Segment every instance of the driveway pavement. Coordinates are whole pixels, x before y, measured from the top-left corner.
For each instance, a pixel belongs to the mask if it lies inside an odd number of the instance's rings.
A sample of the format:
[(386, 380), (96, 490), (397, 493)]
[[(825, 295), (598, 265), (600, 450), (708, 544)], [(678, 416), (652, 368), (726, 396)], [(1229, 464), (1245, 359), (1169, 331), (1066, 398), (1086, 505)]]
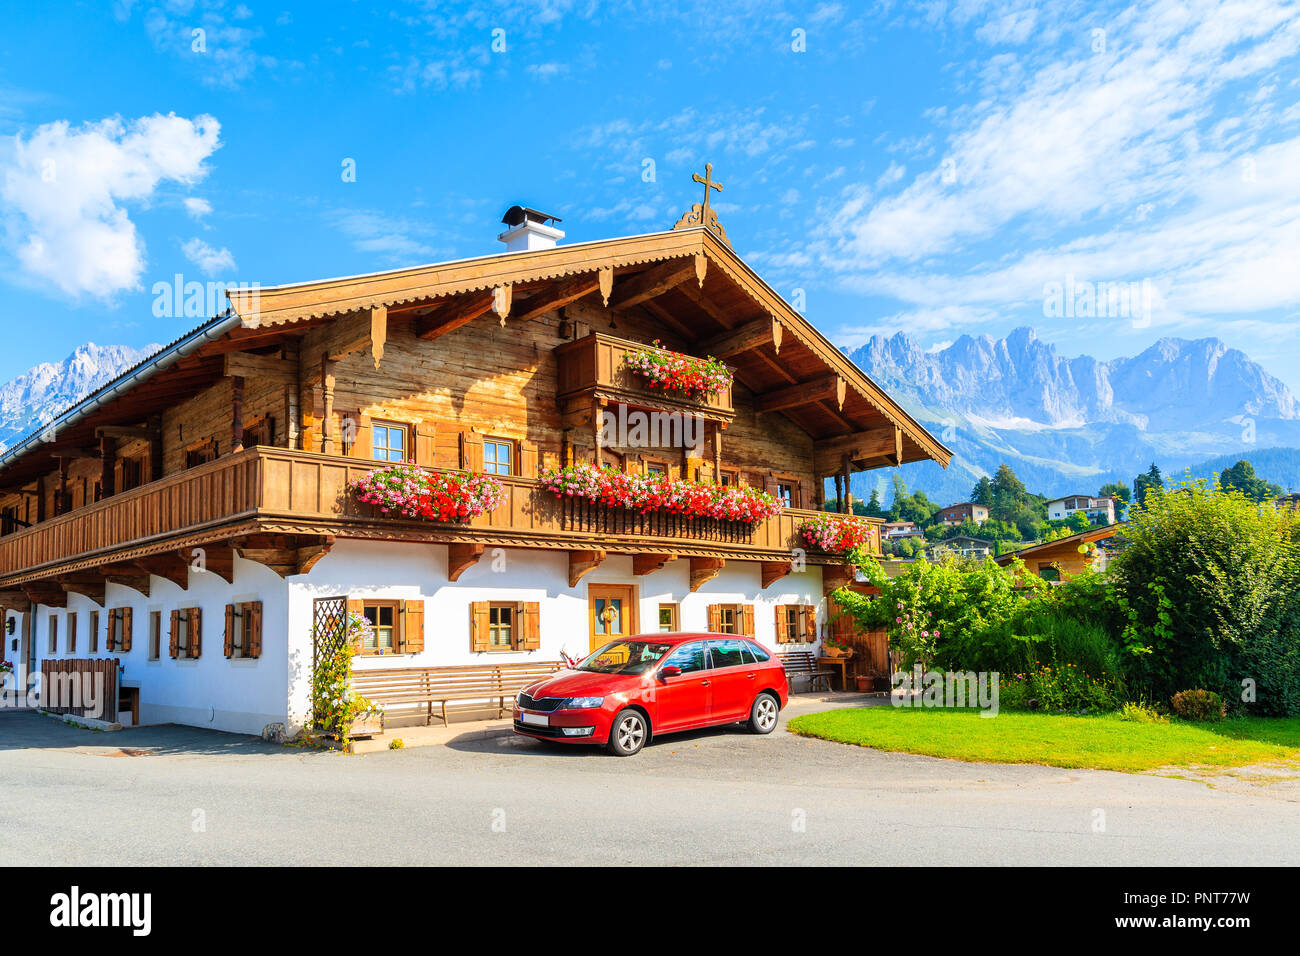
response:
[[(455, 740), (443, 746), (353, 756), (268, 745), (256, 739), (175, 726), (139, 728), (108, 734), (80, 730), (36, 714), (0, 713), (0, 864), (578, 864), (583, 863), (1205, 865), (1300, 864), (1300, 792), (1294, 772), (1256, 778), (1238, 773), (1205, 779), (961, 763), (874, 751), (789, 735), (783, 727), (767, 738), (729, 729), (663, 738), (630, 759), (509, 736)], [(816, 701), (795, 705), (800, 712), (818, 708)]]

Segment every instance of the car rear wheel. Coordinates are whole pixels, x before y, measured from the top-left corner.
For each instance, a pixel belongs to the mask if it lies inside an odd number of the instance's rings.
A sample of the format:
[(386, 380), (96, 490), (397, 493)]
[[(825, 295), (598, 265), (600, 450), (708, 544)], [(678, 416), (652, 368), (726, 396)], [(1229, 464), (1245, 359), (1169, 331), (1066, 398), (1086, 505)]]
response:
[(773, 695), (768, 693), (761, 693), (756, 698), (752, 706), (748, 726), (751, 732), (762, 735), (770, 734), (776, 728), (779, 712), (779, 703)]
[(608, 752), (617, 756), (630, 756), (641, 750), (649, 736), (649, 728), (645, 716), (635, 709), (629, 708), (620, 712), (613, 721), (607, 747)]

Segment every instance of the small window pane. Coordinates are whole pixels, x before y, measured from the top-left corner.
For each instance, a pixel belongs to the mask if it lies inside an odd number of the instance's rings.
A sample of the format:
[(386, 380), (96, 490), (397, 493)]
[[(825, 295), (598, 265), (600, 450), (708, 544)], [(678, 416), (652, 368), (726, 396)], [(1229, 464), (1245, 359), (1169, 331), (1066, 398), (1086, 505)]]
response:
[(683, 673), (688, 673), (705, 669), (705, 646), (703, 642), (694, 642), (680, 647), (665, 659), (664, 666), (675, 666), (680, 668)]
[(740, 640), (725, 640), (723, 641), (709, 641), (711, 667), (716, 668), (739, 666), (743, 663)]
[(513, 445), (509, 442), (493, 441), (489, 440), (484, 442), (484, 472), (490, 474), (509, 475), (513, 473), (512, 464), (512, 457)]

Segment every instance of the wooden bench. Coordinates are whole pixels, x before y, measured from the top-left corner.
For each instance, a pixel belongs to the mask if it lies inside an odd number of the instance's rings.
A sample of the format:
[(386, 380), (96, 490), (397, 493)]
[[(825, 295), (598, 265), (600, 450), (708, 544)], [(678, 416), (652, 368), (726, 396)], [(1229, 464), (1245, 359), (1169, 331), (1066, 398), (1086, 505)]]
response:
[(814, 689), (819, 681), (824, 682), (828, 693), (831, 689), (832, 671), (822, 669), (811, 651), (784, 651), (777, 654), (785, 670), (789, 689), (793, 691), (793, 683), (796, 678), (806, 678), (809, 682), (809, 690)]
[(442, 667), (415, 667), (358, 669), (353, 671), (352, 686), (355, 691), (384, 709), (386, 718), (391, 711), (425, 708), (425, 725), (432, 722), (434, 704), (440, 704), (440, 716), (445, 726), (448, 722), (446, 705), (451, 701), (495, 701), (499, 716), (503, 716), (517, 694), (529, 684), (552, 675), (564, 666), (560, 661), (545, 661)]

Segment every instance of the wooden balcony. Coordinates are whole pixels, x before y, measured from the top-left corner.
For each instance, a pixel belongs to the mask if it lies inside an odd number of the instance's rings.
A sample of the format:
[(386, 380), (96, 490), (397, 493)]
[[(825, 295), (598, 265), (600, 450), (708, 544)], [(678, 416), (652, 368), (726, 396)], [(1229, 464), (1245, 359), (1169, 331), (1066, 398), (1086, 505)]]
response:
[[(463, 524), (445, 524), (392, 518), (358, 502), (347, 492), (348, 483), (375, 468), (366, 462), (324, 454), (258, 446), (210, 462), (0, 538), (0, 588), (131, 561), (212, 542), (265, 550), (271, 540), (345, 537), (489, 546), (493, 545), (655, 555), (788, 562), (793, 549), (806, 547), (797, 529), (814, 511), (792, 510), (754, 525), (653, 513), (644, 515), (558, 498), (541, 488), (537, 479), (502, 477), (504, 499), (494, 511)], [(810, 564), (837, 564), (836, 557), (809, 551)], [(878, 554), (878, 529), (872, 540)]]
[(633, 407), (687, 413), (728, 424), (735, 416), (731, 387), (723, 392), (694, 398), (680, 392), (650, 387), (646, 379), (630, 370), (625, 362), (627, 354), (648, 347), (643, 344), (599, 333), (593, 333), (555, 348), (558, 364), (558, 397), (563, 408), (585, 404), (589, 407), (592, 401), (626, 404)]

